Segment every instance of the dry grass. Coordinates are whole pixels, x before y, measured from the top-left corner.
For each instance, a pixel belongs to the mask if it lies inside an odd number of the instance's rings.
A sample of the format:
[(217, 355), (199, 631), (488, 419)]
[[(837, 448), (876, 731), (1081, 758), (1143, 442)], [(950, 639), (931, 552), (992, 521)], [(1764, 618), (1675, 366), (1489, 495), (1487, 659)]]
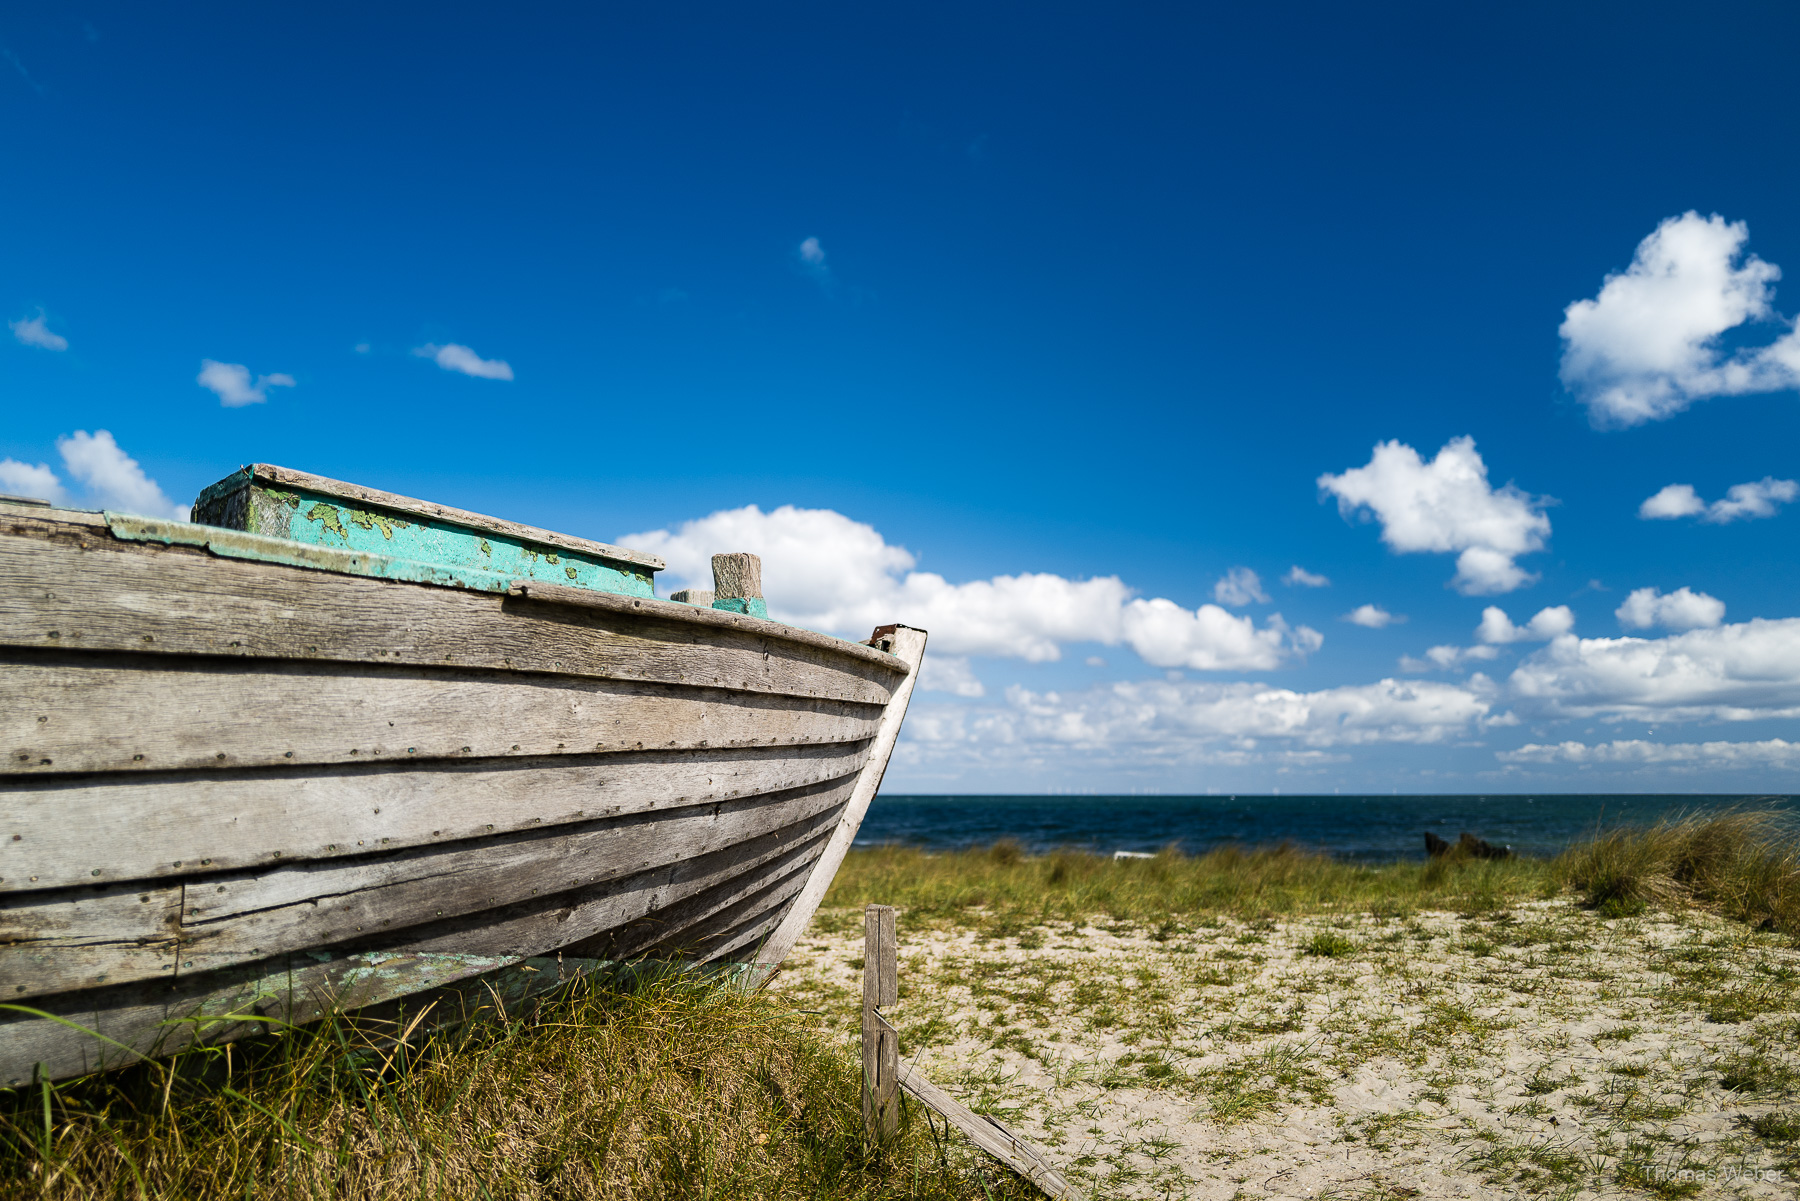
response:
[(1649, 904), (1702, 904), (1750, 925), (1791, 935), (1800, 934), (1800, 847), (1792, 814), (1766, 811), (1746, 811), (1717, 815), (1688, 815), (1645, 828), (1627, 827), (1599, 834), (1589, 843), (1572, 848), (1555, 863), (1559, 877), (1584, 895), (1588, 903), (1610, 914), (1622, 916), (1641, 911)]
[(16, 1090), (0, 1101), (0, 1195), (54, 1198), (776, 1198), (981, 1198), (1023, 1195), (1026, 1186), (978, 1164), (960, 1147), (940, 1148), (914, 1107), (897, 1143), (881, 1151), (864, 1142), (857, 1063), (810, 1031), (812, 1020), (767, 997), (665, 976), (624, 990), (579, 984), (527, 1013), (471, 1024), (396, 1048), (375, 1030), (346, 1020), (58, 1086)]

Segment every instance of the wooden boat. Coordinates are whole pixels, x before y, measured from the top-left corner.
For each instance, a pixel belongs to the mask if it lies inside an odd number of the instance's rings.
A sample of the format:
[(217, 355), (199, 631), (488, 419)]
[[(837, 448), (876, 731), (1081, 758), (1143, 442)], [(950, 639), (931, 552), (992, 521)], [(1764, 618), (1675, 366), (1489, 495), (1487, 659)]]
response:
[(752, 556), (725, 556), (711, 607), (654, 598), (654, 556), (259, 464), (203, 492), (191, 523), (0, 502), (0, 1087), (59, 1078), (453, 984), (497, 970), (661, 955), (767, 978), (811, 917), (878, 787), (916, 679), (925, 633), (889, 625), (862, 645), (768, 621)]

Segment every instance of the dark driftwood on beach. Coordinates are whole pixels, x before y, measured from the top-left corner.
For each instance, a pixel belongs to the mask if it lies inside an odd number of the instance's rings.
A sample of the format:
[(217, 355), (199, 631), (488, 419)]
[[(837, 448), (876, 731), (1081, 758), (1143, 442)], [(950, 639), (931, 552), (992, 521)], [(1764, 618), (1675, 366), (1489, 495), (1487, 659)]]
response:
[(1461, 832), (1457, 843), (1451, 844), (1428, 830), (1424, 835), (1425, 845), (1430, 858), (1443, 858), (1454, 850), (1459, 851), (1466, 857), (1488, 860), (1508, 859), (1514, 856), (1511, 847), (1494, 845), (1467, 832)]

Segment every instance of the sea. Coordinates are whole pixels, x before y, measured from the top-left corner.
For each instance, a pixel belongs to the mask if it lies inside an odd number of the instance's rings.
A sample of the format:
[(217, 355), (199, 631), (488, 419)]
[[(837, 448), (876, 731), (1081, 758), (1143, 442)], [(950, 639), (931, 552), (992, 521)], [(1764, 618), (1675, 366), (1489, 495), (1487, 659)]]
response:
[(1351, 861), (1382, 862), (1425, 858), (1424, 835), (1428, 831), (1454, 842), (1463, 831), (1526, 855), (1551, 855), (1604, 827), (1648, 823), (1669, 817), (1747, 808), (1787, 810), (1800, 817), (1800, 797), (1785, 795), (1598, 794), (1317, 796), (1293, 795), (1183, 796), (914, 796), (882, 794), (872, 803), (855, 841), (858, 846), (894, 844), (941, 850), (980, 846), (1011, 838), (1033, 854), (1067, 846), (1098, 852), (1153, 852), (1171, 844), (1192, 855), (1221, 845), (1268, 846), (1286, 843)]

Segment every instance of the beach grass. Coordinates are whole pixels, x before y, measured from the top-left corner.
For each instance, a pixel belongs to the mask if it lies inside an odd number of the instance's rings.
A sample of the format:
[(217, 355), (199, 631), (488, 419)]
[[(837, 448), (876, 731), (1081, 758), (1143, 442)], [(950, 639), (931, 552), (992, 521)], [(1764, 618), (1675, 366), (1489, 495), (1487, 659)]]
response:
[(1628, 915), (1650, 905), (1698, 905), (1761, 928), (1800, 935), (1800, 840), (1792, 813), (1746, 810), (1678, 815), (1650, 826), (1622, 826), (1598, 832), (1554, 858), (1473, 859), (1461, 846), (1439, 859), (1359, 865), (1289, 844), (1254, 849), (1228, 845), (1191, 857), (1172, 846), (1148, 859), (1122, 859), (1068, 848), (1034, 856), (1007, 839), (988, 847), (935, 853), (901, 845), (853, 849), (837, 875), (824, 906), (842, 910), (871, 902), (901, 906), (915, 920), (972, 923), (1000, 930), (1026, 922), (1108, 916), (1120, 921), (1208, 913), (1242, 919), (1345, 910), (1392, 915), (1428, 908), (1470, 915), (1493, 911), (1523, 899), (1547, 899), (1569, 892), (1611, 916)]
[(813, 1019), (770, 996), (666, 974), (625, 987), (579, 982), (535, 1006), (394, 1043), (392, 1028), (344, 1018), (109, 1074), (0, 1094), (0, 1196), (46, 1198), (394, 1198), (936, 1198), (972, 1201), (1029, 1195), (1026, 1184), (928, 1126), (917, 1106), (906, 1107), (899, 1138), (879, 1148), (865, 1140), (860, 1104), (860, 1063), (813, 1034)]

